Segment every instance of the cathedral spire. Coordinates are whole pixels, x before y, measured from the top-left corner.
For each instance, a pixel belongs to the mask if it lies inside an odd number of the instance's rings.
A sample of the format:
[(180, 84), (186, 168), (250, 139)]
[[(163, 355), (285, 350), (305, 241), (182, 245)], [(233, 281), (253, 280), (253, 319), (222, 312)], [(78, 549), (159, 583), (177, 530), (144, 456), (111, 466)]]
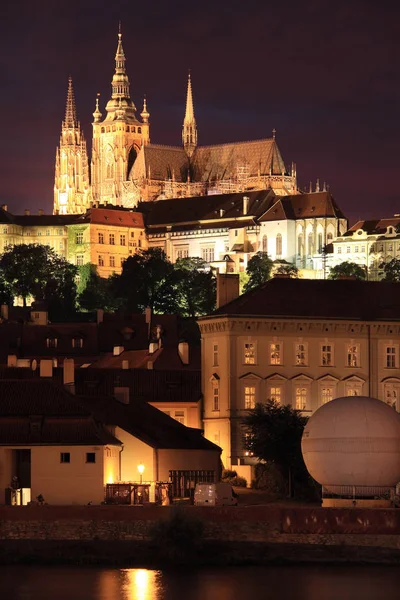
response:
[(193, 155), (197, 145), (197, 132), (196, 121), (194, 116), (194, 112), (192, 91), (191, 76), (189, 71), (187, 88), (186, 107), (182, 133), (182, 139), (184, 148), (189, 158)]
[(123, 98), (130, 99), (129, 80), (126, 71), (125, 64), (126, 60), (123, 48), (122, 41), (121, 25), (119, 25), (118, 42), (115, 58), (115, 72), (112, 81), (112, 98)]
[(76, 109), (74, 93), (72, 81), (72, 77), (70, 75), (68, 83), (68, 88), (66, 106), (65, 119), (62, 127), (77, 127), (78, 123)]

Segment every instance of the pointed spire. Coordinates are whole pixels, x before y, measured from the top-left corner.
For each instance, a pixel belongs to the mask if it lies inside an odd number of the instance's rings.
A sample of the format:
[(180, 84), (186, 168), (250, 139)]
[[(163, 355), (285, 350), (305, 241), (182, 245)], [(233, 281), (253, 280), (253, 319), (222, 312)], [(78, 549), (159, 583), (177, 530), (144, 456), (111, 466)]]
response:
[(123, 48), (122, 41), (121, 24), (119, 23), (118, 41), (115, 59), (116, 66), (115, 67), (115, 71), (112, 82), (112, 98), (130, 98), (129, 81), (126, 71), (125, 64), (126, 60)]
[(93, 114), (94, 120), (94, 122), (98, 122), (101, 120), (102, 114), (99, 108), (99, 101), (100, 93), (97, 93), (96, 102), (96, 106), (95, 110)]
[(273, 140), (277, 139), (276, 138), (276, 130), (274, 127), (272, 131)]
[(144, 96), (143, 107), (143, 109), (140, 115), (142, 119), (143, 122), (146, 123), (148, 122), (150, 115), (148, 111), (147, 110), (147, 105), (146, 96)]
[(189, 158), (193, 155), (197, 145), (197, 132), (196, 121), (194, 115), (193, 97), (192, 92), (191, 76), (189, 70), (187, 89), (186, 108), (183, 126), (182, 134), (183, 146)]
[(72, 78), (70, 75), (68, 83), (68, 88), (66, 106), (65, 119), (63, 125), (65, 127), (77, 127), (78, 125), (76, 110), (75, 100), (73, 86), (72, 82)]

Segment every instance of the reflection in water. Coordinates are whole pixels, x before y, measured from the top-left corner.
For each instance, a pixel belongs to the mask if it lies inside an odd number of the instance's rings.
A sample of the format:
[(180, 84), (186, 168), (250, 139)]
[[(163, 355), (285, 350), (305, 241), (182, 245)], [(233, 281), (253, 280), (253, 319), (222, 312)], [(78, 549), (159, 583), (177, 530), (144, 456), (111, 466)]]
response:
[(358, 597), (364, 600), (377, 600), (383, 598), (397, 598), (400, 585), (400, 573), (397, 567), (315, 566), (288, 566), (278, 567), (247, 567), (189, 570), (185, 568), (162, 572), (143, 569), (66, 568), (29, 567), (0, 567), (0, 598), (10, 600), (183, 600), (243, 600), (250, 597), (256, 600), (325, 600), (353, 600)]

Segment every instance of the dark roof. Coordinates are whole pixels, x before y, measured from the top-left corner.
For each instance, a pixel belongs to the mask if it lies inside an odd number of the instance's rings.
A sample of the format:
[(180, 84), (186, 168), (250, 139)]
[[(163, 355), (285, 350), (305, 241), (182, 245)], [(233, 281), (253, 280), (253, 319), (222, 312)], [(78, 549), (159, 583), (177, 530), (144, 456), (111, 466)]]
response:
[(23, 215), (14, 215), (0, 207), (0, 223), (5, 224), (14, 224), (24, 226), (51, 226), (55, 227), (93, 222), (98, 224), (123, 226), (132, 227), (143, 227), (143, 216), (138, 212), (132, 209), (126, 209), (109, 205), (90, 208), (86, 213), (81, 214), (59, 215), (45, 214), (41, 215), (37, 214)]
[(388, 226), (392, 226), (396, 230), (400, 223), (400, 218), (392, 217), (394, 218), (388, 218), (373, 220), (361, 220), (355, 223), (343, 236), (352, 236), (357, 230), (361, 229), (370, 235), (382, 235), (386, 234)]
[[(389, 282), (367, 282), (355, 280), (315, 280), (274, 278), (255, 289), (246, 293), (218, 309), (213, 315), (218, 316), (222, 315), (235, 316), (246, 315), (256, 317), (292, 317), (367, 320), (395, 320), (400, 319), (400, 284)], [(200, 321), (211, 317), (200, 317)]]
[(329, 192), (316, 192), (318, 193), (300, 194), (289, 196), (281, 197), (263, 214), (259, 220), (260, 222), (267, 221), (273, 221), (285, 219), (291, 219), (289, 220), (322, 217), (327, 217), (346, 218)]
[[(195, 224), (201, 221), (216, 221), (215, 225), (219, 227), (240, 227), (253, 223), (253, 218), (262, 215), (272, 203), (275, 196), (269, 189), (259, 191), (248, 191), (239, 193), (211, 195), (196, 197), (163, 200), (139, 203), (138, 209), (144, 213), (146, 225), (150, 228), (150, 234), (155, 227), (163, 225), (173, 225), (182, 223)], [(243, 199), (246, 195), (249, 199), (247, 215), (243, 215)], [(212, 227), (211, 224), (203, 224), (204, 228)], [(240, 221), (233, 221), (241, 217)]]
[(31, 379), (29, 380), (0, 380), (0, 444), (72, 444), (76, 445), (121, 444), (108, 430), (104, 425), (95, 421), (88, 409), (76, 403), (73, 396), (49, 380), (41, 379)]

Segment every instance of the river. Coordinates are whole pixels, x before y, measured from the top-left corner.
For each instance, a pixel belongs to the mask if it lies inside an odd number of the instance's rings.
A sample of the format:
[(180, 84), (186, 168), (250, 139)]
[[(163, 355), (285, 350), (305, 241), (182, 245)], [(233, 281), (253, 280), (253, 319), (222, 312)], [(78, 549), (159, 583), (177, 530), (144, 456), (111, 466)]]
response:
[(185, 568), (169, 571), (138, 569), (47, 567), (24, 567), (18, 566), (0, 567), (0, 598), (6, 600), (248, 600), (358, 600), (374, 600), (398, 597), (400, 586), (400, 569), (395, 566), (308, 566), (250, 567), (189, 570)]

